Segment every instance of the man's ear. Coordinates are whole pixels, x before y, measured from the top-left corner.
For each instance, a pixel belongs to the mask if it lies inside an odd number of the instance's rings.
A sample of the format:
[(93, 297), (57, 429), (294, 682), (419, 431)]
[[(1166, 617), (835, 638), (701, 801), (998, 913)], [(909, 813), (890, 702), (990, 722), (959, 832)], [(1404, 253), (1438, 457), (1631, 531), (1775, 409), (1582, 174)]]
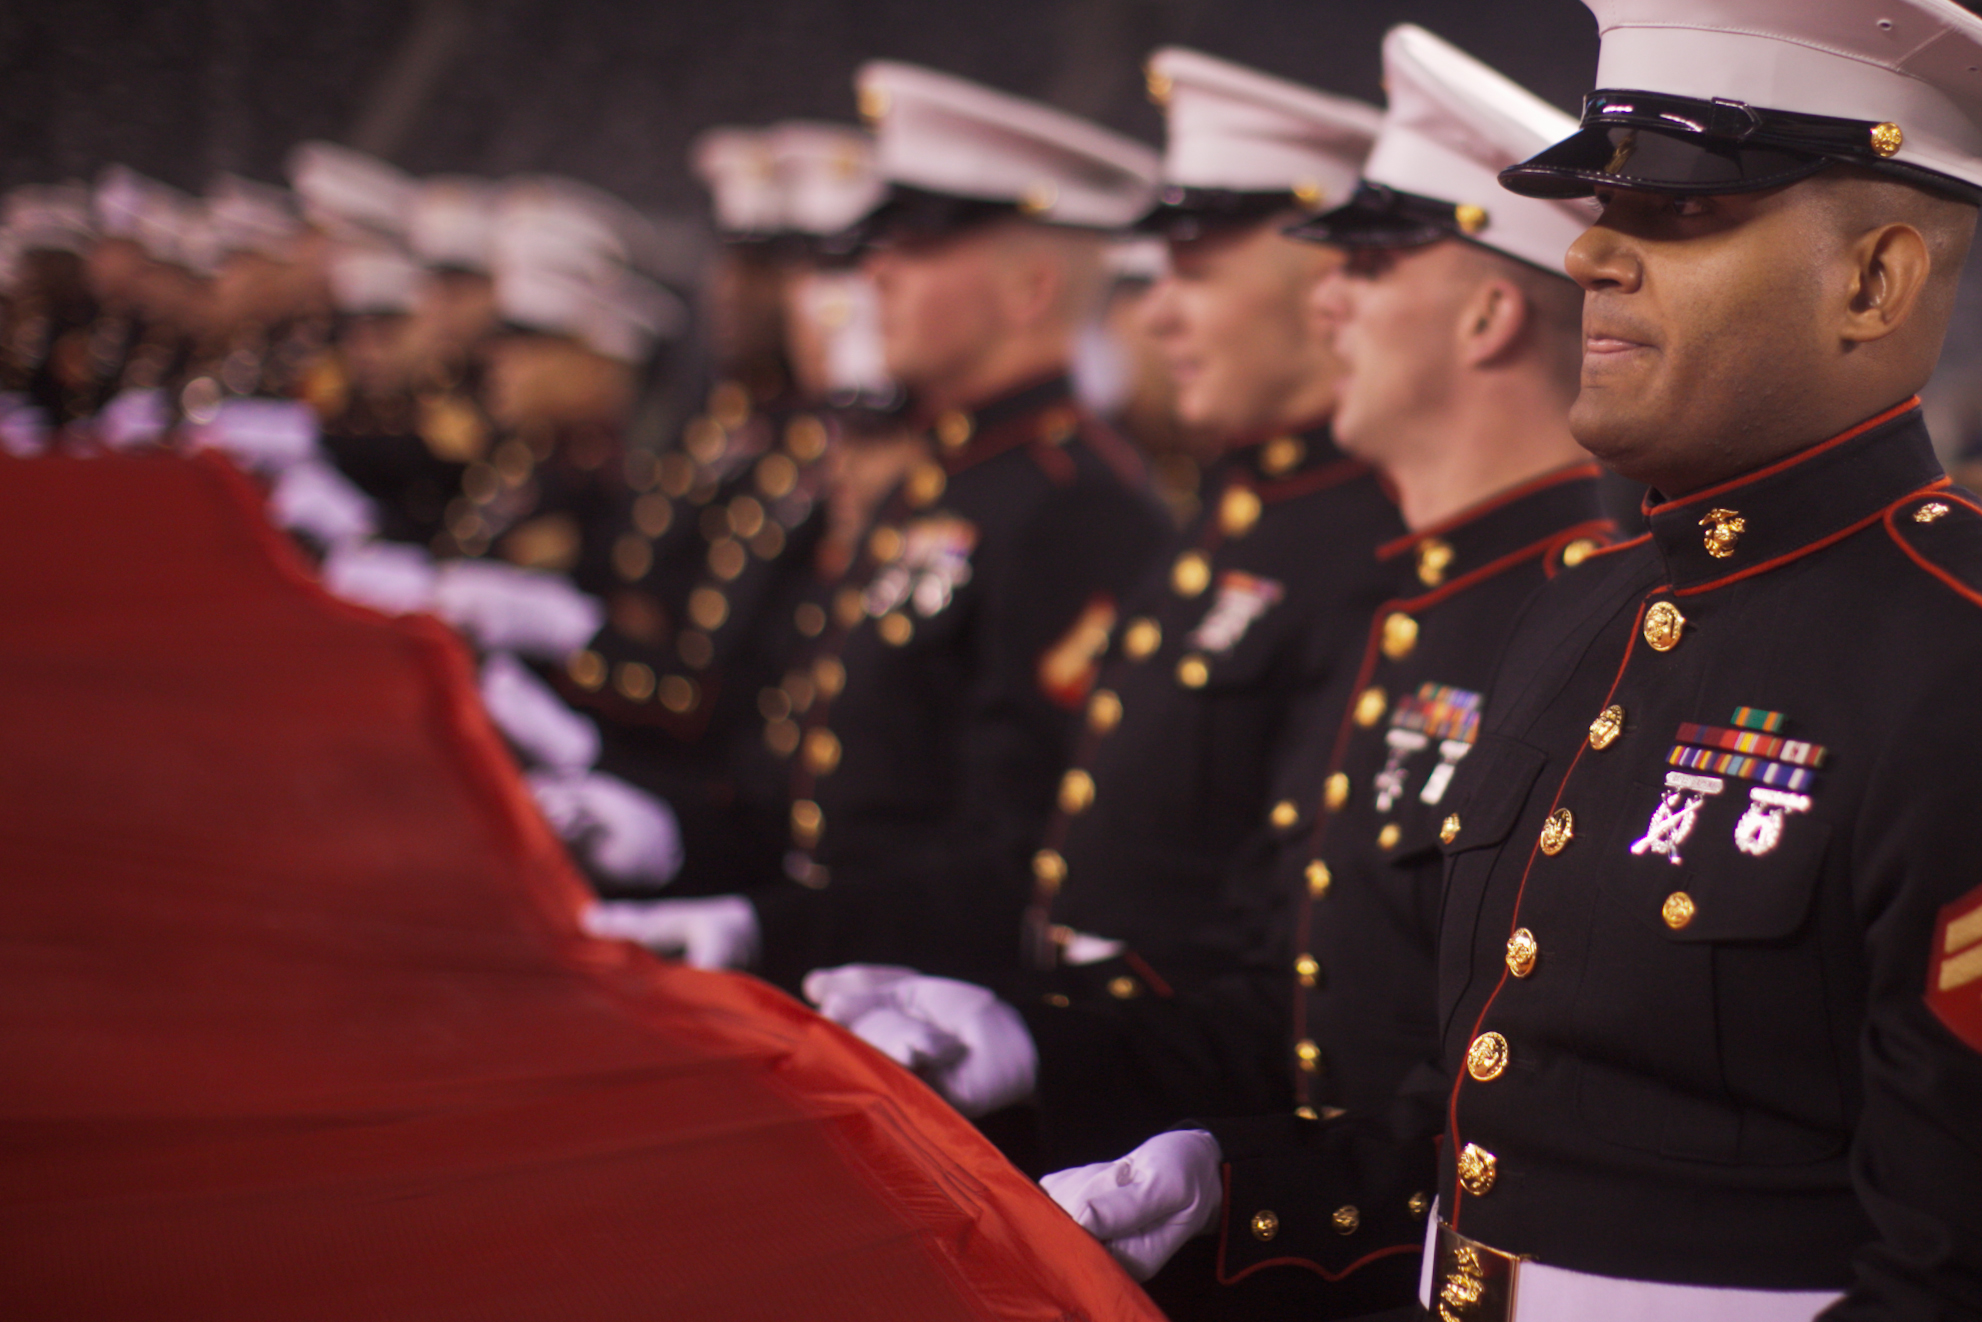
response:
[(1532, 305), (1521, 289), (1510, 280), (1496, 278), (1483, 281), (1462, 307), (1456, 329), (1462, 362), (1468, 367), (1491, 366), (1508, 356), (1521, 338), (1533, 315)]
[(1030, 328), (1051, 317), (1059, 308), (1065, 292), (1066, 274), (1063, 265), (1051, 251), (1040, 245), (1016, 255), (1001, 274), (1000, 293), (1008, 323), (1013, 329)]
[(1840, 329), (1841, 338), (1847, 342), (1870, 342), (1891, 334), (1908, 320), (1919, 303), (1932, 273), (1932, 258), (1927, 240), (1915, 227), (1902, 223), (1892, 223), (1871, 230), (1851, 245), (1846, 254), (1851, 264), (1851, 277)]

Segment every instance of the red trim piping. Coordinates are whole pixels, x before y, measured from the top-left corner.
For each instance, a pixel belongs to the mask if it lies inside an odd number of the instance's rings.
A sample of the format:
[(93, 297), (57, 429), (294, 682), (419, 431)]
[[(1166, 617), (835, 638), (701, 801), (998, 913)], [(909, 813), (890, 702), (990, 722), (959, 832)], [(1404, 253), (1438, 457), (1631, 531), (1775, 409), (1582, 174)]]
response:
[(1480, 518), (1530, 494), (1572, 481), (1598, 478), (1602, 470), (1593, 462), (1582, 462), (1547, 472), (1476, 504), (1466, 507), (1435, 524), (1384, 544), (1377, 549), (1378, 559), (1388, 559), (1428, 537), (1439, 535)]
[(1921, 400), (1915, 395), (1879, 414), (1823, 442), (1788, 456), (1758, 470), (1648, 508), (1648, 514), (1708, 499), (1783, 471), (1836, 447), (1910, 410), (1920, 407)]
[(1422, 1238), (1410, 1243), (1377, 1250), (1353, 1261), (1338, 1273), (1333, 1273), (1309, 1259), (1296, 1257), (1283, 1257), (1264, 1260), (1253, 1264), (1235, 1274), (1229, 1274), (1227, 1268), (1227, 1253), (1234, 1214), (1230, 1198), (1231, 1167), (1229, 1161), (1221, 1165), (1225, 1211), (1221, 1221), (1215, 1276), (1221, 1285), (1233, 1285), (1259, 1271), (1271, 1266), (1297, 1266), (1310, 1270), (1329, 1282), (1338, 1282), (1370, 1263), (1404, 1253), (1422, 1251)]
[[(1975, 605), (1982, 606), (1982, 594), (1960, 582), (1945, 570), (1926, 559), (1900, 534), (1894, 520), (1899, 508), (1930, 492), (1937, 491), (1949, 485), (1949, 479), (1944, 478), (1928, 487), (1907, 496), (1896, 502), (1885, 511), (1883, 517), (1890, 535), (1903, 552), (1921, 568)], [(1982, 514), (1982, 506), (1961, 496), (1949, 494), (1948, 499)]]
[[(1781, 555), (1712, 581), (1682, 589), (1674, 588), (1673, 595), (1681, 597), (1696, 595), (1763, 573), (1832, 545), (1860, 531), (1885, 517), (1887, 510), (1880, 510), (1817, 541)], [(1951, 479), (1944, 477), (1920, 490), (1927, 491), (1951, 485)], [(1917, 492), (1903, 499), (1913, 499)]]

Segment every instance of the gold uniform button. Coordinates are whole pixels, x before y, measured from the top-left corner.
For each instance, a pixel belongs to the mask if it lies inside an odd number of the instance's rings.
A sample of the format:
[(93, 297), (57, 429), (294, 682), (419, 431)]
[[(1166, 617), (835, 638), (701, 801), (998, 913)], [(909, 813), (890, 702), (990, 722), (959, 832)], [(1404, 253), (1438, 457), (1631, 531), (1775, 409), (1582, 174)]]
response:
[(1075, 768), (1067, 771), (1063, 777), (1058, 791), (1058, 804), (1062, 811), (1069, 815), (1077, 815), (1085, 811), (1094, 801), (1096, 789), (1092, 776), (1085, 769)]
[(1379, 848), (1387, 851), (1395, 848), (1401, 838), (1401, 828), (1397, 823), (1391, 822), (1382, 827), (1377, 836), (1377, 841)]
[(1661, 910), (1662, 919), (1670, 929), (1677, 931), (1686, 928), (1693, 919), (1697, 911), (1695, 903), (1688, 893), (1677, 890), (1666, 898)]
[(808, 414), (801, 414), (792, 418), (786, 425), (784, 437), (785, 449), (802, 463), (809, 463), (822, 457), (830, 444), (827, 429), (818, 417)]
[(841, 743), (832, 731), (823, 727), (817, 727), (806, 733), (804, 741), (805, 766), (815, 776), (829, 776), (838, 767), (842, 753)]
[(1384, 656), (1392, 660), (1401, 660), (1409, 656), (1418, 641), (1419, 629), (1417, 621), (1407, 614), (1396, 612), (1386, 617), (1381, 628), (1380, 648)]
[(795, 842), (802, 847), (809, 847), (817, 843), (823, 828), (823, 814), (818, 804), (811, 800), (799, 800), (793, 803), (790, 812), (790, 822)]
[(1416, 574), (1425, 587), (1436, 587), (1443, 583), (1455, 553), (1449, 543), (1434, 537), (1429, 537), (1418, 543)]
[(714, 652), (713, 643), (708, 634), (697, 630), (685, 630), (676, 638), (676, 650), (684, 663), (695, 669), (705, 669), (712, 663)]
[(1475, 1144), (1467, 1143), (1458, 1156), (1456, 1164), (1459, 1182), (1466, 1191), (1475, 1196), (1484, 1196), (1492, 1189), (1497, 1178), (1497, 1158), (1490, 1152)]
[(575, 652), (567, 661), (567, 672), (574, 683), (588, 691), (595, 691), (603, 685), (607, 676), (607, 665), (599, 653), (588, 649)]
[(728, 526), (737, 537), (747, 540), (753, 538), (763, 529), (766, 519), (764, 508), (755, 498), (743, 494), (732, 501), (727, 510)]
[(1311, 988), (1316, 985), (1320, 968), (1317, 960), (1310, 954), (1303, 953), (1296, 961), (1295, 970), (1301, 986)]
[(930, 461), (919, 465), (911, 472), (905, 485), (905, 491), (910, 504), (917, 508), (926, 508), (936, 503), (944, 493), (947, 483), (947, 474), (940, 464)]
[(659, 681), (656, 700), (672, 714), (681, 715), (693, 710), (699, 703), (699, 689), (693, 681), (684, 676), (668, 675)]
[(1298, 823), (1300, 815), (1298, 807), (1292, 800), (1282, 800), (1275, 803), (1270, 810), (1269, 819), (1272, 826), (1279, 829), (1286, 829)]
[(1299, 438), (1282, 436), (1271, 440), (1262, 448), (1259, 461), (1262, 473), (1273, 478), (1283, 476), (1297, 467), (1306, 456), (1306, 447)]
[(1260, 519), (1263, 507), (1260, 497), (1247, 486), (1228, 487), (1221, 499), (1219, 510), (1219, 522), (1221, 530), (1228, 537), (1244, 537)]
[(767, 724), (764, 737), (767, 747), (779, 758), (790, 757), (796, 750), (801, 740), (801, 731), (796, 723), (788, 719), (778, 719)]
[(1510, 973), (1517, 979), (1524, 979), (1533, 972), (1538, 958), (1539, 949), (1537, 940), (1527, 928), (1518, 928), (1510, 937), (1506, 945), (1505, 962)]
[(1354, 1234), (1360, 1228), (1360, 1216), (1359, 1209), (1353, 1205), (1345, 1205), (1334, 1210), (1331, 1216), (1331, 1227), (1339, 1234), (1346, 1236)]
[(1388, 708), (1387, 692), (1380, 686), (1372, 686), (1363, 690), (1357, 699), (1354, 710), (1354, 719), (1357, 725), (1364, 728), (1372, 728), (1381, 721)]
[(1350, 782), (1346, 773), (1338, 771), (1328, 776), (1324, 783), (1323, 798), (1324, 805), (1330, 813), (1340, 811), (1347, 803), (1350, 792)]
[(852, 629), (865, 615), (865, 608), (861, 591), (857, 587), (848, 586), (839, 590), (835, 595), (833, 603), (834, 620), (844, 629)]
[(1033, 875), (1039, 886), (1049, 894), (1057, 891), (1066, 878), (1067, 865), (1062, 855), (1052, 849), (1041, 849), (1033, 857)]
[(773, 452), (763, 457), (758, 463), (754, 471), (754, 477), (759, 491), (765, 496), (773, 500), (781, 499), (792, 491), (796, 484), (798, 474), (797, 467), (793, 460), (784, 454)]
[(1087, 713), (1089, 729), (1095, 734), (1104, 736), (1112, 732), (1120, 723), (1123, 713), (1123, 705), (1119, 695), (1108, 689), (1097, 690), (1090, 700)]
[(1263, 1242), (1269, 1242), (1277, 1236), (1280, 1226), (1278, 1215), (1270, 1210), (1262, 1210), (1255, 1213), (1250, 1220), (1250, 1229), (1254, 1237)]
[(1297, 1118), (1309, 1121), (1317, 1121), (1321, 1118), (1314, 1107), (1306, 1105), (1296, 1107), (1295, 1112)]
[(758, 699), (758, 708), (760, 713), (767, 722), (776, 722), (786, 720), (792, 713), (792, 704), (790, 694), (781, 687), (768, 687), (761, 690)]
[(1199, 689), (1205, 687), (1209, 679), (1209, 665), (1204, 657), (1193, 654), (1182, 659), (1177, 666), (1177, 677), (1179, 684), (1188, 689)]
[(1588, 538), (1578, 538), (1566, 544), (1560, 553), (1559, 560), (1565, 568), (1576, 568), (1600, 547), (1596, 540)]
[(1141, 661), (1153, 654), (1161, 644), (1161, 627), (1154, 619), (1141, 617), (1128, 624), (1123, 636), (1123, 652), (1131, 661)]
[(1301, 1039), (1295, 1045), (1295, 1054), (1301, 1070), (1308, 1073), (1315, 1073), (1319, 1071), (1320, 1050), (1317, 1044), (1309, 1039)]
[(974, 432), (974, 423), (969, 415), (959, 410), (948, 410), (935, 419), (934, 430), (938, 441), (947, 450), (958, 450), (969, 442)]
[(1671, 650), (1678, 645), (1686, 622), (1682, 613), (1672, 603), (1661, 601), (1653, 605), (1647, 612), (1644, 619), (1642, 629), (1644, 639), (1653, 650), (1663, 653)]
[(1560, 854), (1574, 836), (1574, 816), (1568, 808), (1560, 808), (1551, 813), (1545, 822), (1539, 838), (1540, 848), (1545, 855), (1552, 856)]
[(1477, 1081), (1490, 1083), (1503, 1074), (1511, 1057), (1508, 1041), (1498, 1032), (1489, 1032), (1480, 1035), (1470, 1044), (1466, 1059), (1468, 1074)]
[(808, 638), (816, 638), (824, 631), (827, 621), (825, 610), (815, 603), (808, 602), (800, 605), (794, 613), (794, 624), (801, 636)]
[(1305, 870), (1305, 877), (1310, 895), (1316, 899), (1325, 895), (1332, 884), (1332, 875), (1325, 863), (1318, 859), (1314, 859), (1307, 864)]
[(877, 629), (882, 640), (891, 646), (900, 647), (904, 646), (913, 638), (914, 626), (910, 619), (900, 612), (889, 612), (878, 621)]
[(1414, 1218), (1421, 1218), (1429, 1211), (1430, 1199), (1422, 1192), (1416, 1192), (1410, 1196), (1407, 1202), (1407, 1209)]
[(824, 655), (814, 661), (811, 674), (814, 688), (817, 695), (829, 701), (835, 698), (843, 691), (846, 675), (844, 664), (837, 655)]
[(655, 677), (651, 668), (639, 662), (627, 662), (620, 665), (614, 674), (614, 686), (621, 695), (630, 701), (638, 703), (647, 701), (655, 690)]
[(729, 605), (723, 592), (719, 589), (706, 585), (693, 590), (688, 603), (688, 614), (697, 627), (709, 631), (718, 630), (726, 621), (729, 614)]
[(1460, 816), (1455, 813), (1447, 816), (1442, 822), (1439, 834), (1441, 842), (1448, 845), (1454, 842), (1462, 831), (1462, 822)]
[(708, 557), (710, 572), (723, 581), (732, 581), (740, 575), (748, 562), (748, 552), (741, 543), (731, 538), (725, 537), (711, 546)]
[(1133, 999), (1141, 993), (1141, 986), (1135, 978), (1125, 975), (1112, 978), (1107, 985), (1107, 990), (1112, 997), (1121, 1000)]
[(1620, 704), (1610, 704), (1590, 724), (1588, 738), (1592, 750), (1602, 751), (1611, 746), (1621, 733), (1626, 713)]
[(652, 565), (652, 547), (646, 538), (636, 534), (622, 534), (614, 543), (612, 558), (615, 570), (624, 581), (634, 583), (645, 577)]
[(1179, 597), (1193, 598), (1201, 594), (1209, 585), (1211, 578), (1211, 569), (1209, 559), (1203, 552), (1192, 550), (1179, 555), (1173, 565), (1171, 575), (1171, 586)]
[(882, 526), (874, 530), (868, 541), (869, 554), (875, 561), (883, 563), (891, 562), (898, 558), (903, 548), (903, 536), (899, 530), (890, 526)]

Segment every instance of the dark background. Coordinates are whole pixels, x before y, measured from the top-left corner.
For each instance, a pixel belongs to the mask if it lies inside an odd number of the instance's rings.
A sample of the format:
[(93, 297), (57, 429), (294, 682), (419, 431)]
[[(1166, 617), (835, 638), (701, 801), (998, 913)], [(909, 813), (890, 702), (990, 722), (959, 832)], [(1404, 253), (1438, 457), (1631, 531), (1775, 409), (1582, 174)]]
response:
[[(1593, 79), (1596, 24), (1580, 0), (722, 0), (37, 0), (0, 0), (0, 186), (87, 177), (116, 160), (196, 192), (221, 170), (279, 182), (289, 146), (319, 136), (372, 151), (415, 173), (553, 171), (586, 179), (659, 214), (698, 224), (706, 204), (684, 161), (693, 134), (712, 123), (760, 124), (795, 116), (852, 119), (851, 73), (862, 60), (881, 56), (920, 62), (1051, 102), (1155, 143), (1161, 118), (1145, 98), (1140, 63), (1157, 45), (1182, 43), (1306, 83), (1380, 103), (1379, 42), (1394, 22), (1420, 22), (1572, 113)], [(1982, 436), (1982, 259), (1976, 260), (1929, 405), (1939, 440), (1951, 447)]]

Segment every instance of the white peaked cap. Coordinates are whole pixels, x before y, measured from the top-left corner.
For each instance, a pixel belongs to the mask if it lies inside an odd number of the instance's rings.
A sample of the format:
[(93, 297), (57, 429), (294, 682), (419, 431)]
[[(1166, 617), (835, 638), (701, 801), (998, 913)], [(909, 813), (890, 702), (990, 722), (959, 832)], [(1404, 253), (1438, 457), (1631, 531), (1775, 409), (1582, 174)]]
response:
[(17, 254), (39, 249), (83, 253), (95, 236), (91, 212), (91, 192), (87, 185), (75, 182), (49, 185), (22, 185), (8, 191), (0, 208), (0, 226), (5, 228), (10, 246)]
[(371, 235), (399, 239), (405, 234), (408, 209), (416, 186), (411, 176), (378, 158), (334, 143), (309, 140), (292, 149), (285, 168), (295, 193), (302, 199), (305, 219), (335, 237), (359, 241)]
[(201, 207), (191, 197), (170, 186), (121, 165), (112, 165), (101, 170), (94, 189), (93, 206), (99, 232), (106, 237), (126, 239), (138, 244), (152, 260), (201, 268), (206, 256), (199, 241), (199, 229), (205, 224)]
[(204, 198), (208, 218), (213, 227), (215, 241), (221, 252), (252, 252), (279, 259), (286, 259), (301, 228), (292, 196), (287, 190), (224, 173), (216, 178)]
[(765, 239), (780, 233), (785, 227), (785, 204), (769, 131), (728, 125), (703, 131), (691, 144), (690, 165), (710, 193), (716, 227), (724, 236), (735, 239)]
[(382, 246), (337, 243), (328, 260), (328, 280), (335, 308), (341, 312), (354, 315), (411, 313), (416, 301), (421, 273), (419, 265), (398, 249)]
[(494, 271), (497, 307), (504, 321), (530, 330), (569, 336), (604, 356), (635, 364), (642, 363), (657, 341), (676, 337), (686, 324), (686, 309), (676, 297), (661, 286), (618, 266), (587, 274), (565, 268), (509, 261), (499, 263)]
[(766, 135), (783, 209), (782, 228), (789, 232), (811, 236), (832, 236), (847, 230), (877, 205), (886, 189), (877, 169), (875, 143), (869, 134), (850, 126), (814, 121), (790, 121), (771, 126)]
[(1248, 192), (1289, 192), (1311, 209), (1339, 204), (1351, 194), (1382, 119), (1377, 108), (1356, 100), (1333, 96), (1186, 48), (1170, 47), (1154, 52), (1145, 67), (1151, 96), (1165, 111), (1167, 135), (1162, 170), (1163, 185)]
[(1552, 272), (1562, 273), (1566, 250), (1595, 218), (1587, 203), (1529, 198), (1507, 193), (1496, 180), (1499, 172), (1574, 131), (1576, 121), (1494, 70), (1422, 28), (1405, 23), (1387, 32), (1382, 49), (1388, 105), (1377, 141), (1364, 168), (1364, 179), (1393, 190), (1456, 205), (1461, 232), (1474, 241)]
[(409, 205), (406, 240), (411, 253), (425, 266), (483, 272), (490, 270), (498, 188), (492, 181), (466, 176), (452, 175), (426, 178), (418, 184)]
[[(1769, 186), (1793, 175), (1794, 153), (1804, 153), (1805, 175), (1832, 161), (1926, 171), (1964, 184), (1971, 199), (1982, 186), (1982, 19), (1950, 0), (1584, 0), (1596, 17), (1602, 41), (1594, 95), (1586, 102), (1582, 150), (1556, 153), (1511, 177), (1509, 186), (1544, 188), (1548, 180), (1656, 184), (1669, 181), (1692, 191), (1736, 191)], [(1677, 143), (1714, 144), (1726, 163), (1719, 168), (1664, 145), (1611, 162), (1614, 132), (1641, 127)], [(1688, 99), (1700, 107), (1638, 105), (1605, 92), (1635, 92)], [(1833, 123), (1784, 121), (1783, 115), (1820, 117)]]
[(615, 196), (573, 179), (551, 174), (513, 177), (503, 183), (496, 207), (496, 222), (492, 237), (495, 260), (501, 260), (501, 249), (521, 243), (537, 243), (572, 254), (591, 253), (590, 261), (603, 257), (647, 273), (656, 273), (666, 257), (666, 243), (656, 226), (645, 216)]
[(878, 60), (861, 66), (855, 77), (860, 109), (876, 130), (880, 171), (887, 182), (951, 197), (1013, 205), (1037, 222), (1114, 230), (1132, 223), (1148, 208), (1159, 171), (1157, 154), (1137, 142), (1056, 109), (920, 66)]

